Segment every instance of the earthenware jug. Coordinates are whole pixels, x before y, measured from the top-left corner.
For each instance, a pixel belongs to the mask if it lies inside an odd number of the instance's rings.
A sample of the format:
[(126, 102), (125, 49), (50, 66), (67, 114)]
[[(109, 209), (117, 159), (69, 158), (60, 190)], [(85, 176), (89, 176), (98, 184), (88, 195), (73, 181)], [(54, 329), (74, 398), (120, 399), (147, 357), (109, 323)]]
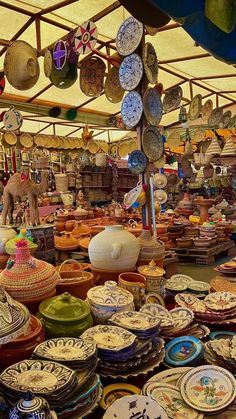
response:
[(121, 287), (132, 293), (134, 298), (135, 308), (138, 309), (144, 304), (145, 300), (146, 279), (145, 276), (137, 273), (129, 272), (124, 272), (119, 275), (118, 284)]

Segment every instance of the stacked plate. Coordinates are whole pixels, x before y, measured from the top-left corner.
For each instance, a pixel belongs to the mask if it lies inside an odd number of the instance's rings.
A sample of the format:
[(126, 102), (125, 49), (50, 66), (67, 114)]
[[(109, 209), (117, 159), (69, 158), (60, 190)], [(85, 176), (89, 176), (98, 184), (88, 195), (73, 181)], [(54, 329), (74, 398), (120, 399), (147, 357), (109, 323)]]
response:
[(133, 376), (144, 375), (156, 368), (163, 361), (164, 355), (164, 341), (160, 338), (140, 340), (131, 332), (120, 327), (107, 325), (98, 325), (87, 330), (83, 333), (82, 338), (88, 338), (94, 340), (98, 347), (98, 353), (100, 360), (98, 369), (100, 374), (104, 377), (125, 379)]
[(200, 340), (192, 336), (182, 336), (171, 340), (165, 347), (165, 365), (171, 367), (192, 366), (196, 365), (202, 359), (204, 351), (203, 345)]
[(230, 292), (234, 294), (236, 294), (236, 284), (222, 277), (214, 277), (210, 282), (210, 284), (212, 292), (218, 292), (225, 291)]
[[(228, 262), (227, 262), (216, 267), (215, 270), (219, 273), (223, 275), (230, 276), (236, 276), (236, 261), (232, 260)], [(236, 282), (236, 277), (234, 279)], [(230, 279), (229, 279), (230, 281), (232, 280)]]
[(44, 359), (49, 360), (60, 363), (70, 368), (78, 371), (82, 371), (87, 370), (94, 371), (96, 367), (97, 363), (97, 349), (96, 344), (92, 341), (88, 341), (84, 339), (80, 338), (54, 338), (46, 341), (40, 344), (35, 348), (31, 358), (38, 359)]
[[(15, 364), (4, 370), (0, 376), (0, 380), (3, 394), (8, 403), (12, 404), (17, 402), (24, 394), (28, 390), (32, 391), (35, 395), (39, 395), (45, 398), (50, 405), (50, 408), (56, 412), (58, 416), (65, 418), (75, 412), (83, 413), (84, 417), (99, 403), (101, 396), (101, 386), (99, 378), (96, 374), (85, 372), (78, 373), (63, 365), (55, 362), (43, 360), (25, 360)], [(60, 401), (63, 400), (63, 406)]]
[(157, 319), (147, 314), (133, 311), (123, 311), (125, 312), (115, 313), (109, 320), (109, 322), (115, 325), (123, 328), (128, 330), (136, 335), (140, 339), (146, 339), (154, 337), (158, 335), (160, 328), (159, 326), (161, 322)]
[(226, 368), (234, 374), (236, 374), (236, 338), (234, 335), (233, 337), (223, 338), (212, 340), (205, 344), (205, 350), (204, 357), (207, 362), (214, 365), (218, 365)]
[(199, 297), (203, 298), (207, 295), (210, 290), (210, 286), (208, 283), (201, 281), (196, 281), (192, 278), (186, 275), (179, 274), (175, 274), (177, 275), (174, 275), (166, 281), (165, 286), (166, 289), (168, 294), (173, 296), (174, 295), (179, 292), (183, 291), (187, 293), (194, 294), (195, 294)]

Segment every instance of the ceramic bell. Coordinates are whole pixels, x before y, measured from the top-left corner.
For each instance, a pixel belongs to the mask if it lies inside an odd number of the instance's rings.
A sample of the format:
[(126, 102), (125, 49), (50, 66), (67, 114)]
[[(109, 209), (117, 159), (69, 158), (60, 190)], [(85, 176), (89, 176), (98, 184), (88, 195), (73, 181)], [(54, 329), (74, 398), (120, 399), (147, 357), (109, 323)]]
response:
[(53, 419), (50, 411), (50, 407), (48, 403), (44, 398), (40, 397), (35, 397), (32, 392), (28, 391), (25, 395), (24, 398), (17, 402), (13, 408), (9, 412), (9, 419)]

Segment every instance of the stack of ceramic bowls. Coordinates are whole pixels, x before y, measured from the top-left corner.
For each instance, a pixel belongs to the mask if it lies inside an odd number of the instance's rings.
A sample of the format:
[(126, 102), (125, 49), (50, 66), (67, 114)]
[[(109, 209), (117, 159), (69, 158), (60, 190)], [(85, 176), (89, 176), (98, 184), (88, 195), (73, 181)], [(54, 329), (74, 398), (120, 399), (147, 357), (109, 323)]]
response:
[(165, 347), (165, 364), (169, 367), (193, 366), (197, 365), (200, 360), (202, 359), (204, 351), (203, 345), (201, 341), (193, 336), (181, 336), (170, 341)]
[(87, 330), (82, 336), (82, 338), (89, 338), (94, 340), (98, 347), (98, 355), (100, 359), (98, 370), (101, 376), (117, 379), (126, 379), (126, 378), (140, 375), (144, 375), (160, 365), (164, 357), (164, 341), (160, 338), (140, 340), (131, 332), (120, 327), (107, 325), (98, 325)]
[(96, 406), (101, 397), (101, 386), (99, 378), (96, 374), (89, 374), (78, 373), (63, 365), (55, 362), (44, 360), (25, 360), (15, 364), (4, 370), (0, 376), (2, 391), (6, 400), (10, 404), (14, 404), (23, 396), (26, 391), (33, 391), (36, 396), (38, 395), (43, 397), (48, 401), (50, 408), (56, 412), (58, 417), (65, 418), (69, 417), (73, 413), (78, 413), (84, 417), (92, 408)]
[(97, 349), (96, 344), (92, 341), (87, 341), (83, 339), (79, 338), (54, 338), (46, 341), (38, 345), (35, 349), (32, 355), (32, 358), (37, 359), (44, 359), (49, 360), (60, 363), (70, 368), (78, 371), (82, 371), (87, 370), (94, 371), (96, 367), (97, 363)]
[(224, 263), (216, 267), (216, 271), (221, 274), (223, 275), (232, 282), (236, 281), (235, 274), (236, 276), (236, 262), (235, 260), (231, 260), (231, 261)]
[(159, 324), (160, 326), (160, 321), (153, 317), (147, 314), (133, 311), (124, 311), (126, 312), (116, 313), (110, 318), (109, 322), (116, 326), (121, 327), (128, 330), (136, 335), (140, 339), (146, 339), (154, 337), (158, 334), (160, 329)]

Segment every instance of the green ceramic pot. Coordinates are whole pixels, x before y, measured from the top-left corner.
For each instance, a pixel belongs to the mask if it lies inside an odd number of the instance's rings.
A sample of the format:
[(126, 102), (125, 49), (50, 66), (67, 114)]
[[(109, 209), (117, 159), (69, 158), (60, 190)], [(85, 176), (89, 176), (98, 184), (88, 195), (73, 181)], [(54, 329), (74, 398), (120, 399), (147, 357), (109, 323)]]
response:
[(42, 322), (45, 329), (46, 335), (47, 338), (70, 337), (79, 337), (84, 331), (93, 326), (93, 319), (91, 315), (89, 306), (84, 301), (72, 296), (68, 292), (48, 299), (40, 304), (37, 316)]

